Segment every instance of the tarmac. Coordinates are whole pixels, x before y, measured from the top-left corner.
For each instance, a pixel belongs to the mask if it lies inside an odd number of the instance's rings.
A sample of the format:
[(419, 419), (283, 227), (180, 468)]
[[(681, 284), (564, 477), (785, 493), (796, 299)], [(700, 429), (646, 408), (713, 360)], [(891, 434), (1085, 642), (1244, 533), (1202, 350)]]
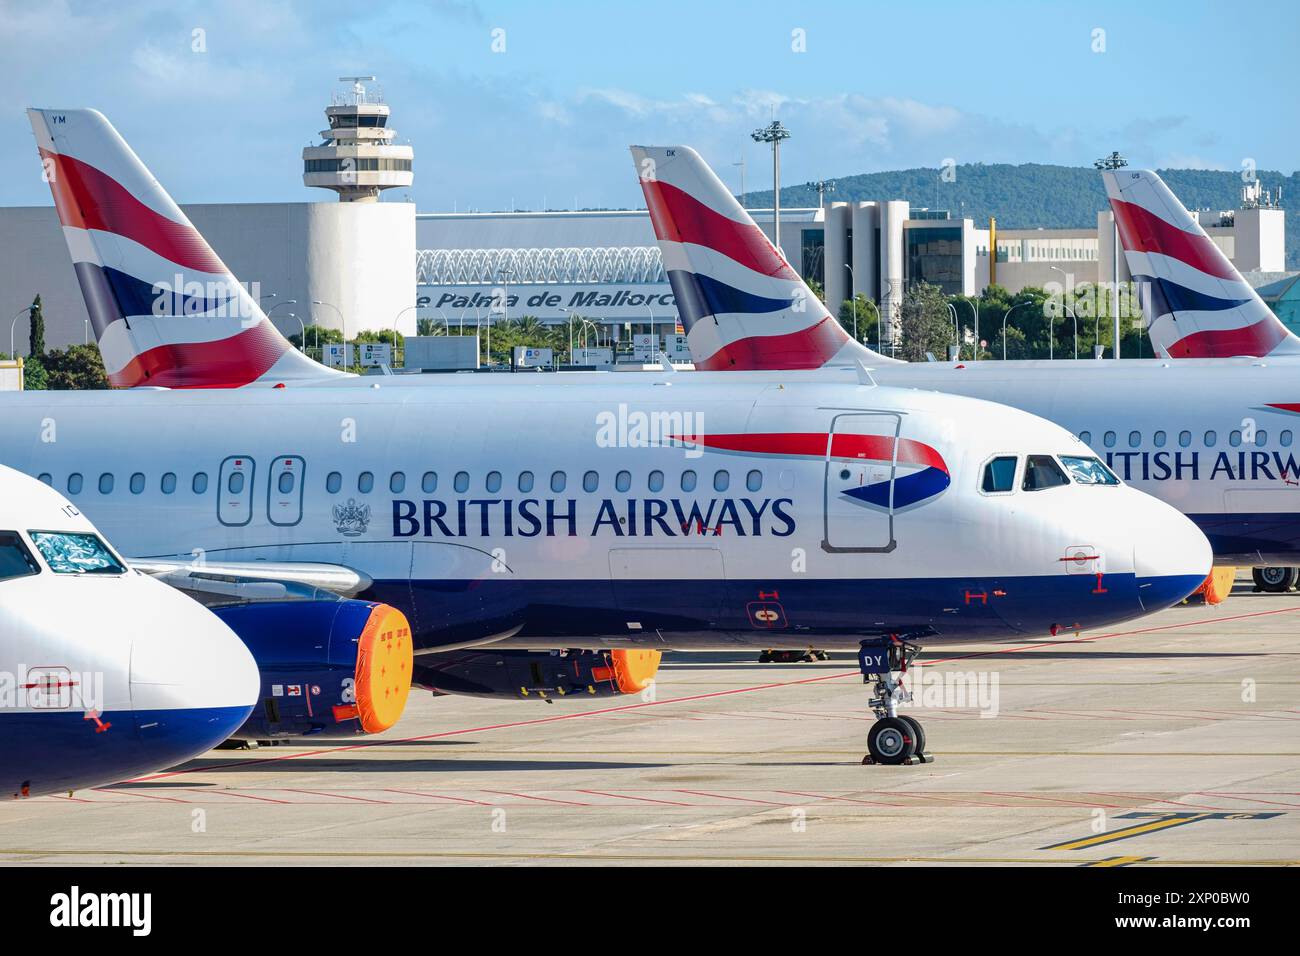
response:
[(1300, 864), (1300, 594), (1256, 594), (1241, 576), (1224, 604), (1180, 606), (1116, 631), (998, 644), (972, 642), (927, 650), (911, 680), (920, 704), (905, 711), (922, 721), (935, 762), (910, 766), (863, 766), (869, 697), (849, 653), (819, 663), (761, 664), (747, 654), (667, 654), (652, 694), (543, 703), (437, 697), (415, 692), (399, 725), (376, 737), (210, 753), (183, 766), (111, 787), (0, 806), (0, 864), (529, 865), (1019, 864), (1069, 866)]

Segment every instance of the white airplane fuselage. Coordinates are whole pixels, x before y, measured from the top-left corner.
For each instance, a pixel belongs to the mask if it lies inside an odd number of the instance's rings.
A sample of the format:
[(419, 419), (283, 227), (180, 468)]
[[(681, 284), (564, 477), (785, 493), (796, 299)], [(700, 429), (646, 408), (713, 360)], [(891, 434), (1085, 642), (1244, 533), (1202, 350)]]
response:
[[(180, 391), (132, 391), (0, 396), (0, 458), (70, 494), (134, 558), (327, 563), (357, 568), (374, 580), (366, 596), (403, 609), (423, 650), (497, 640), (503, 646), (856, 647), (861, 639), (897, 633), (929, 640), (976, 635), (1011, 636), (1117, 623), (1180, 600), (1205, 576), (1210, 558), (1203, 537), (1179, 513), (1127, 486), (1066, 484), (1033, 492), (1022, 488), (1027, 455), (1088, 455), (1080, 441), (1052, 424), (1004, 407), (924, 391), (863, 385), (853, 372), (769, 374), (459, 376), (411, 385), (394, 379), (337, 386)], [(996, 456), (1017, 458), (1014, 489), (987, 495), (979, 487), (986, 464)]]

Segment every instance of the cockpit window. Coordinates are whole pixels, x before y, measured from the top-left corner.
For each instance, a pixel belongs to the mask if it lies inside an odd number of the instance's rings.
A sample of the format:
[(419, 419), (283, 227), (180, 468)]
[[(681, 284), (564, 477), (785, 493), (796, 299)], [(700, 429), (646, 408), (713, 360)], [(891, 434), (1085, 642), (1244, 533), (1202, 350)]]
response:
[(64, 574), (124, 574), (126, 570), (97, 535), (86, 533), (29, 531), (29, 535), (53, 572)]
[(1079, 484), (1118, 485), (1120, 480), (1110, 469), (1097, 458), (1093, 457), (1079, 457), (1061, 456), (1060, 460), (1074, 481)]
[(1013, 491), (1017, 462), (1017, 458), (1013, 456), (1001, 456), (993, 459), (987, 463), (984, 469), (981, 486), (981, 490), (986, 493), (1004, 493)]
[(1069, 479), (1053, 457), (1049, 455), (1028, 455), (1022, 487), (1027, 491), (1041, 490), (1070, 483)]
[(0, 531), (0, 581), (39, 574), (39, 566), (15, 531)]

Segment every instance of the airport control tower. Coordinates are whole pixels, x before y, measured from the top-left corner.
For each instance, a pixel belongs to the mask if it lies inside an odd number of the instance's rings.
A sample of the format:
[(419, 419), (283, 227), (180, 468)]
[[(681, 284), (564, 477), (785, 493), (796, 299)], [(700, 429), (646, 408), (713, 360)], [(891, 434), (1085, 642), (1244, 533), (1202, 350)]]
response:
[(329, 128), (320, 132), (323, 144), (303, 149), (304, 185), (329, 189), (338, 193), (341, 202), (376, 202), (381, 190), (413, 184), (413, 147), (392, 144), (396, 132), (387, 126), (390, 110), (381, 93), (364, 85), (376, 81), (374, 76), (347, 76), (338, 79), (351, 85), (349, 90), (334, 95), (332, 102), (325, 110)]

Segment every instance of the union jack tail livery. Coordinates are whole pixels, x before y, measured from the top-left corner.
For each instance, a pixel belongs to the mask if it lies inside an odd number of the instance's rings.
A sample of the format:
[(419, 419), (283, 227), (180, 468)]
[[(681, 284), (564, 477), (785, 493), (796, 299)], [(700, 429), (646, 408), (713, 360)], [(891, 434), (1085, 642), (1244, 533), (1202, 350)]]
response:
[(1149, 332), (1154, 349), (1175, 358), (1198, 358), (1300, 354), (1300, 341), (1277, 318), (1154, 171), (1126, 169), (1102, 172), (1130, 273), (1143, 284)]
[(810, 369), (827, 365), (878, 364), (893, 362), (852, 340), (699, 155), (690, 147), (631, 147), (664, 265), (698, 370)]
[(323, 378), (338, 374), (299, 354), (270, 323), (255, 299), (236, 279), (107, 119), (96, 110), (32, 110), (28, 112), (47, 179), (111, 384), (116, 387), (225, 388)]

